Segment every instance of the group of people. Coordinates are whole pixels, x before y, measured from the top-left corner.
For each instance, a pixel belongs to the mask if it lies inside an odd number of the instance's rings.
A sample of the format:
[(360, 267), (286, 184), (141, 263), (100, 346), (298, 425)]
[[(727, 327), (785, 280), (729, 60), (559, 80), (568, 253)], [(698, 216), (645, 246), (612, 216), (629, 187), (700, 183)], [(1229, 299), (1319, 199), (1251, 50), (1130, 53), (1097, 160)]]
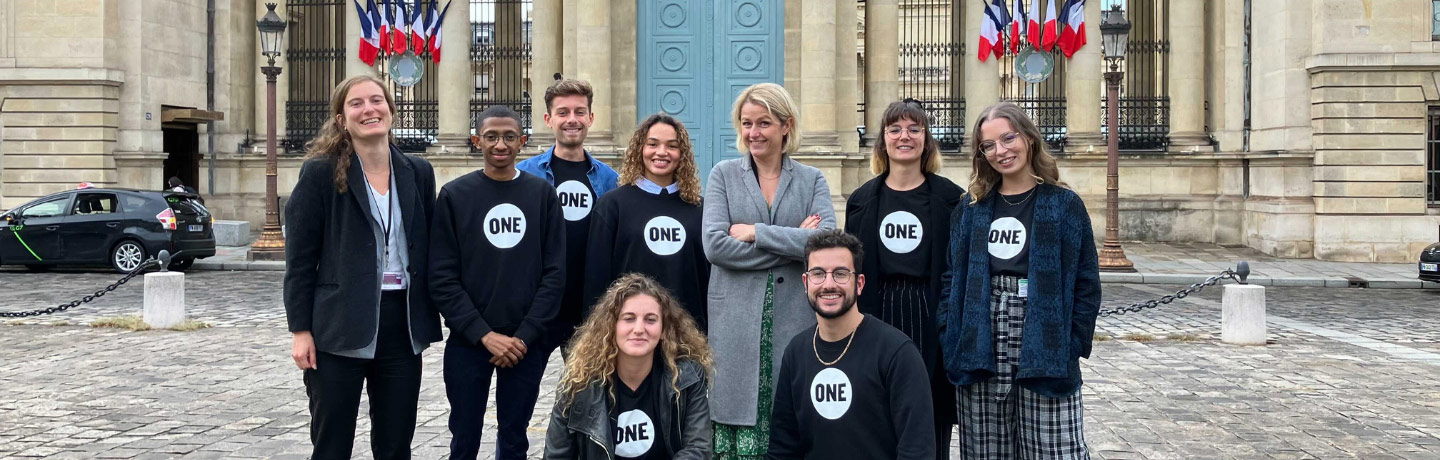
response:
[(516, 162), (527, 139), (516, 111), (496, 105), (481, 112), (471, 140), (483, 154), (484, 167), (438, 188), (429, 162), (398, 150), (390, 136), (396, 106), (381, 80), (357, 75), (332, 90), (330, 115), (311, 144), (285, 211), (288, 227), (284, 298), (295, 364), (301, 368), (309, 401), (314, 458), (350, 458), (361, 392), (368, 392), (374, 457), (409, 458), (421, 381), (421, 353), (449, 328), (442, 369), (449, 406), (450, 458), (477, 458), (492, 380), (495, 385), (496, 459), (525, 458), (528, 428), (550, 354), (559, 348), (565, 363), (546, 435), (545, 459), (947, 458), (955, 425), (962, 458), (1089, 458), (1083, 436), (1079, 359), (1089, 355), (1101, 289), (1089, 215), (1077, 194), (1065, 187), (1034, 123), (1015, 105), (1003, 102), (982, 110), (972, 134), (973, 171), (967, 191), (939, 174), (941, 157), (923, 106), (910, 99), (889, 104), (870, 162), (876, 177), (849, 194), (844, 230), (837, 228), (830, 187), (821, 171), (791, 158), (801, 145), (798, 108), (784, 87), (763, 82), (741, 91), (731, 110), (740, 157), (715, 164), (703, 188), (685, 124), (663, 112), (644, 119), (632, 136), (616, 171), (585, 150), (594, 90), (584, 81), (559, 79), (544, 92), (545, 121), (556, 140), (543, 154)]

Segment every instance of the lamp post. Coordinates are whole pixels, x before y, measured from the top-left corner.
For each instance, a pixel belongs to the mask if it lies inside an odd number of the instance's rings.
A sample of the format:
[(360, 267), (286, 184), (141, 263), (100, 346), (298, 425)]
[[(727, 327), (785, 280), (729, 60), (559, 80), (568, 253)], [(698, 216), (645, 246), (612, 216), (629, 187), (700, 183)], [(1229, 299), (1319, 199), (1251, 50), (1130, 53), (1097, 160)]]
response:
[(1107, 84), (1107, 138), (1106, 227), (1104, 242), (1099, 254), (1099, 269), (1106, 271), (1134, 271), (1133, 263), (1127, 259), (1119, 241), (1118, 196), (1118, 183), (1119, 93), (1123, 72), (1119, 70), (1119, 60), (1125, 57), (1128, 35), (1131, 26), (1119, 4), (1114, 4), (1110, 10), (1102, 12), (1101, 28), (1103, 54), (1110, 68), (1103, 74)]
[(266, 218), (262, 233), (258, 241), (252, 245), (249, 255), (249, 260), (267, 260), (274, 261), (285, 260), (285, 243), (280, 226), (278, 214), (277, 172), (278, 168), (276, 133), (276, 90), (277, 78), (282, 69), (274, 64), (279, 55), (286, 24), (275, 12), (276, 3), (267, 3), (268, 11), (257, 23), (262, 50), (262, 54), (268, 58), (268, 65), (262, 66), (260, 70), (266, 77), (266, 201)]

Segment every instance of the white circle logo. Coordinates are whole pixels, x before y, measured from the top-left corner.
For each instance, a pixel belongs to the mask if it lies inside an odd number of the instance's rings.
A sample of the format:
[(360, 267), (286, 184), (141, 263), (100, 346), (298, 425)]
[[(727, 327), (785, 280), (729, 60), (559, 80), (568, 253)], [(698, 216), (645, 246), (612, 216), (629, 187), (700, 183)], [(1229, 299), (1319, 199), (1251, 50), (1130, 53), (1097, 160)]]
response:
[(491, 209), (486, 215), (484, 221), (484, 229), (485, 235), (492, 245), (501, 249), (507, 249), (516, 246), (523, 238), (527, 227), (525, 216), (517, 206), (509, 203), (503, 203)]
[(814, 378), (810, 387), (810, 395), (814, 408), (822, 417), (832, 420), (837, 420), (847, 412), (853, 399), (853, 388), (847, 375), (842, 371), (836, 368), (827, 368), (820, 371)]
[(557, 188), (557, 194), (564, 214), (564, 218), (568, 221), (576, 221), (586, 218), (590, 212), (594, 201), (594, 197), (589, 189), (579, 181), (571, 180), (561, 183)]
[(665, 256), (676, 254), (683, 246), (686, 238), (685, 229), (676, 219), (666, 216), (659, 216), (651, 219), (645, 226), (643, 238), (650, 250), (658, 255)]
[(897, 211), (889, 214), (882, 221), (880, 227), (880, 238), (885, 247), (893, 253), (904, 254), (914, 251), (919, 245), (924, 234), (923, 226), (918, 218), (910, 212), (902, 211)]
[(1025, 246), (1026, 240), (1026, 229), (1020, 221), (1013, 217), (1003, 217), (992, 222), (988, 237), (988, 250), (991, 255), (999, 259), (1010, 259), (1018, 255)]
[(633, 458), (645, 455), (653, 445), (656, 434), (654, 425), (650, 417), (643, 411), (637, 409), (621, 413), (617, 418), (615, 424), (615, 439), (616, 455), (620, 457)]

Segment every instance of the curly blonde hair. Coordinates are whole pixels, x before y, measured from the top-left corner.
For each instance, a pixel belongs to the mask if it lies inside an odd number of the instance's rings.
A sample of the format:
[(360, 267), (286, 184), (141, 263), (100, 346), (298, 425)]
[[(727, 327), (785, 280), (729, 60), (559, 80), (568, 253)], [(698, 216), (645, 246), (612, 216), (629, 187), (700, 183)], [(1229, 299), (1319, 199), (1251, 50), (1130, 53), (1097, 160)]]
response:
[[(637, 295), (647, 295), (656, 299), (661, 311), (661, 339), (657, 347), (671, 376), (669, 384), (678, 393), (679, 370), (677, 362), (683, 359), (694, 361), (704, 369), (707, 381), (713, 381), (714, 363), (712, 350), (707, 339), (690, 316), (666, 289), (653, 279), (643, 274), (631, 273), (622, 276), (611, 284), (604, 295), (596, 304), (572, 340), (572, 349), (558, 388), (557, 400), (567, 404), (580, 392), (596, 382), (604, 382), (616, 372), (619, 349), (616, 343), (615, 330), (625, 301)], [(614, 399), (614, 389), (607, 385), (610, 397)]]
[(321, 126), (317, 135), (306, 144), (306, 158), (331, 157), (335, 163), (333, 182), (338, 193), (345, 193), (347, 188), (347, 176), (351, 155), (354, 151), (349, 134), (344, 128), (344, 111), (345, 99), (352, 88), (365, 82), (374, 83), (381, 89), (392, 117), (392, 127), (397, 109), (392, 95), (383, 82), (375, 77), (367, 75), (356, 75), (345, 80), (332, 89), (329, 106), (330, 110), (329, 115)]
[(622, 162), (619, 181), (620, 185), (632, 185), (647, 172), (644, 164), (643, 149), (648, 140), (648, 131), (657, 124), (667, 124), (675, 129), (680, 147), (680, 154), (677, 166), (673, 174), (679, 189), (679, 195), (685, 202), (695, 205), (701, 204), (701, 188), (698, 176), (698, 171), (689, 134), (682, 122), (667, 114), (659, 113), (649, 117), (642, 122), (632, 136)]
[(971, 138), (972, 170), (968, 190), (971, 195), (970, 203), (974, 204), (988, 195), (991, 190), (996, 189), (1002, 180), (1000, 173), (991, 167), (981, 149), (982, 142), (981, 127), (984, 123), (993, 119), (1006, 119), (1017, 133), (1027, 141), (1029, 164), (1037, 181), (1063, 187), (1068, 187), (1060, 178), (1056, 159), (1046, 151), (1046, 142), (1041, 136), (1037, 126), (1021, 108), (1012, 102), (1000, 101), (982, 110), (976, 120)]

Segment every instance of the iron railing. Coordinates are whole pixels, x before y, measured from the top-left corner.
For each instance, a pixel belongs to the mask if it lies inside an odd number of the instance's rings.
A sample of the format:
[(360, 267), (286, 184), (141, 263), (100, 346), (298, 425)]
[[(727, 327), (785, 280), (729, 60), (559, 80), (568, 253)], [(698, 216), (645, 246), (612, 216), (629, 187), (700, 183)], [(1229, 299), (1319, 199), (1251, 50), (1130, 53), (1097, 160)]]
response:
[[(522, 130), (527, 134), (533, 133), (531, 110), (531, 73), (533, 24), (531, 15), (533, 0), (469, 0), (472, 12), (471, 37), (469, 50), (474, 86), (470, 101), (470, 126), (476, 126), (480, 112), (494, 105), (504, 105), (518, 112), (521, 117)], [(548, 75), (544, 80), (546, 86), (552, 80)]]
[[(1168, 24), (1169, 0), (1125, 0), (1128, 19), (1133, 23), (1125, 56), (1119, 63), (1124, 73), (1121, 85), (1119, 143), (1122, 150), (1164, 150), (1169, 144), (1169, 120), (1168, 65), (1169, 43)], [(1102, 131), (1108, 133), (1108, 119), (1103, 116), (1106, 105), (1102, 98)]]
[[(963, 87), (963, 63), (966, 52), (963, 31), (963, 16), (968, 5), (957, 0), (946, 1), (924, 0), (900, 0), (898, 5), (900, 18), (899, 81), (900, 90), (899, 99), (910, 98), (920, 101), (931, 118), (928, 125), (943, 151), (960, 151), (965, 133), (965, 103)], [(882, 107), (892, 101), (873, 101), (877, 107)], [(883, 127), (868, 128), (883, 131)]]
[(1426, 163), (1426, 196), (1428, 207), (1440, 207), (1440, 107), (1431, 107), (1428, 112), (1429, 131), (1427, 136)]
[(344, 0), (288, 0), (285, 7), (286, 17), (289, 23), (287, 29), (288, 47), (285, 52), (286, 61), (283, 75), (288, 84), (287, 100), (283, 109), (286, 115), (283, 144), (285, 152), (292, 154), (302, 154), (305, 143), (315, 136), (328, 117), (330, 93), (334, 86), (345, 78), (344, 61), (346, 47), (344, 43), (346, 10)]
[(1011, 101), (1024, 110), (1036, 124), (1051, 153), (1062, 151), (1067, 139), (1066, 121), (1067, 109), (1065, 87), (1065, 76), (1067, 61), (1056, 47), (1051, 53), (1054, 60), (1054, 68), (1052, 74), (1041, 82), (1032, 84), (1023, 80), (1016, 74), (1015, 67), (1016, 56), (1008, 53), (1000, 60), (1001, 76), (1001, 99)]

